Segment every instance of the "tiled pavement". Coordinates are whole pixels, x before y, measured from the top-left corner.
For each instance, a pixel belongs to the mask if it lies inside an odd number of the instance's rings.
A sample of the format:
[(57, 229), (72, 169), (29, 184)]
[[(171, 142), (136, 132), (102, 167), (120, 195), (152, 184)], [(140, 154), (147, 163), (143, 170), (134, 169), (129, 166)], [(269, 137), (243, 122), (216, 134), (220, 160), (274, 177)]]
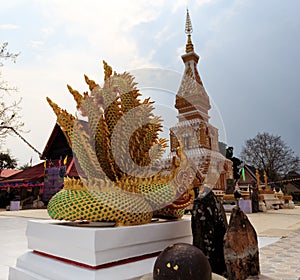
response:
[(12, 217), (12, 218), (0, 216), (0, 280), (8, 280), (8, 275), (9, 267), (15, 265), (17, 257), (22, 255), (26, 252), (27, 248), (27, 242), (25, 234), (26, 227), (28, 219), (24, 218)]
[[(257, 278), (251, 279), (270, 280), (300, 280), (300, 206), (295, 209), (282, 209), (275, 211), (268, 211), (268, 213), (259, 213), (247, 215), (257, 231), (259, 237), (260, 255), (260, 261), (261, 275)], [(17, 212), (0, 212), (0, 280), (8, 280), (8, 268), (15, 265), (17, 257), (25, 253), (27, 249), (27, 242), (25, 234), (27, 221), (33, 218), (49, 218), (44, 210), (25, 210)]]
[(297, 229), (286, 237), (283, 237), (278, 241), (272, 244), (266, 246), (260, 249), (260, 257), (261, 277), (258, 279), (287, 280), (300, 280), (300, 229)]

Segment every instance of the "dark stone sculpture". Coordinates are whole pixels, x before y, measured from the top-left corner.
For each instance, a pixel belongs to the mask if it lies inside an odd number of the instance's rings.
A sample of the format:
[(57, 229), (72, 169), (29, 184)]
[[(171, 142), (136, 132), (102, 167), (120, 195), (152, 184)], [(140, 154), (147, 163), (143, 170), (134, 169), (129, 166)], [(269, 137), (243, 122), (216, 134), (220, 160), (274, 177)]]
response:
[(255, 181), (253, 181), (252, 184), (251, 188), (250, 186), (251, 192), (252, 209), (252, 212), (255, 213), (259, 212), (259, 192), (258, 187)]
[(223, 239), (228, 225), (225, 212), (222, 204), (209, 187), (205, 187), (202, 193), (200, 193), (199, 197), (195, 199), (192, 214), (193, 245), (201, 249), (206, 256), (207, 256), (213, 272), (220, 275), (226, 275), (226, 268), (223, 250)]
[(239, 159), (240, 158), (234, 157), (233, 156), (233, 147), (228, 147), (226, 150), (226, 158), (232, 161), (233, 165), (233, 175), (235, 182), (236, 183), (239, 179), (241, 175), (241, 168), (240, 168), (242, 163), (244, 162)]
[(243, 211), (239, 208), (235, 206), (232, 211), (228, 228), (224, 238), (224, 256), (226, 264), (228, 276), (228, 280), (237, 280), (235, 279), (244, 280), (251, 276), (257, 276), (260, 274), (259, 261), (259, 256), (257, 236), (256, 232), (254, 228)]
[(189, 244), (183, 243), (177, 243), (169, 246), (161, 252), (155, 262), (153, 272), (153, 280), (190, 280), (194, 279), (211, 280), (212, 276), (211, 268), (207, 258), (201, 250)]

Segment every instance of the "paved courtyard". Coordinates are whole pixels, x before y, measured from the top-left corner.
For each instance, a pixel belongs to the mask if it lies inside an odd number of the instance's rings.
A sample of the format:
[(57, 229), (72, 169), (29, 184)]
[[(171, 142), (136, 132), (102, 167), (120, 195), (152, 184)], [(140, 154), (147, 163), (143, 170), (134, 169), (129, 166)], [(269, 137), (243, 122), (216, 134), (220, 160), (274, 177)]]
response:
[[(259, 237), (261, 275), (258, 279), (269, 280), (300, 280), (300, 206), (293, 209), (289, 209), (271, 210), (266, 213), (258, 213), (248, 214), (248, 217), (254, 226)], [(15, 265), (17, 257), (27, 252), (26, 227), (28, 219), (49, 219), (46, 210), (23, 210), (21, 211), (0, 211), (0, 280), (7, 280), (9, 267)]]

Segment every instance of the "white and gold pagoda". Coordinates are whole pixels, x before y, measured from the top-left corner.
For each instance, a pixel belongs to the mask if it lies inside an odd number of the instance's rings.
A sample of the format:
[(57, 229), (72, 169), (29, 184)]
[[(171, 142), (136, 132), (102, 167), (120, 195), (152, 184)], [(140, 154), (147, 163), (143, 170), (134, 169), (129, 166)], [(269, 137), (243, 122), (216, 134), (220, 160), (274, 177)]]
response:
[(192, 27), (189, 11), (187, 9), (185, 31), (187, 35), (186, 53), (181, 56), (185, 66), (184, 74), (176, 96), (175, 108), (178, 110), (178, 123), (170, 129), (170, 146), (171, 150), (170, 159), (175, 155), (175, 151), (179, 144), (178, 139), (183, 143), (183, 149), (189, 158), (193, 160), (201, 176), (204, 177), (204, 184), (214, 189), (219, 189), (225, 191), (226, 187), (226, 179), (232, 178), (232, 162), (224, 157), (219, 151), (218, 133), (218, 129), (209, 123), (209, 111), (211, 108), (209, 97), (205, 89), (198, 71), (197, 66), (200, 57), (195, 53), (191, 37)]

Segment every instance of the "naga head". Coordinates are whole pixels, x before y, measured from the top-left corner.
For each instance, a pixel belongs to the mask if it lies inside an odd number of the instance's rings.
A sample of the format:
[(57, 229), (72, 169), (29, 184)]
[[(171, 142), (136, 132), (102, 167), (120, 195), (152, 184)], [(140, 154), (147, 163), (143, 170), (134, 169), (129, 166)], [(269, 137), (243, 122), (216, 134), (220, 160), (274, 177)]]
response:
[(174, 178), (172, 183), (175, 187), (177, 200), (173, 201), (171, 205), (167, 206), (170, 208), (181, 209), (185, 208), (193, 202), (195, 198), (195, 194), (194, 189), (195, 185), (194, 183), (197, 173), (197, 169), (195, 165), (187, 156), (183, 150), (183, 146), (181, 141), (179, 139), (179, 145), (176, 150), (176, 155), (178, 156), (179, 160), (175, 157), (173, 159), (173, 166)]

